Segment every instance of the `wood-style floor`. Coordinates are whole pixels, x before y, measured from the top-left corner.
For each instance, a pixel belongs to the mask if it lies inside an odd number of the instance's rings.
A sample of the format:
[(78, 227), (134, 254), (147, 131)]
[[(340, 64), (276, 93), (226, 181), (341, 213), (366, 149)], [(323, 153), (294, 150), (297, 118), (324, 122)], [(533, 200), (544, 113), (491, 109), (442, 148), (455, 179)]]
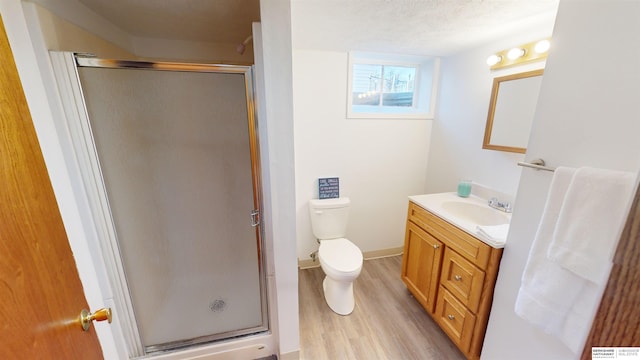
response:
[(346, 359), (381, 360), (385, 359), (396, 360), (412, 359), (429, 360), (464, 360), (465, 358), (410, 293), (400, 279), (401, 255), (364, 261), (363, 270), (354, 285), (356, 306), (353, 313), (347, 316), (342, 316), (332, 312), (325, 302), (322, 291), (322, 281), (325, 275), (320, 268), (299, 270), (300, 336), (300, 360), (339, 360)]

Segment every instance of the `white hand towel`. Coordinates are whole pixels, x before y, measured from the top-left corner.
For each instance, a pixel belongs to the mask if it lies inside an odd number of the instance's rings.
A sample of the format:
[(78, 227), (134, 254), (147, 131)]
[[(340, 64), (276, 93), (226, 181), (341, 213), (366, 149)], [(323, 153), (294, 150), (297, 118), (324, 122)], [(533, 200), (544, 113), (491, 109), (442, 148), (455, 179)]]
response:
[(567, 191), (553, 236), (553, 240), (548, 251), (549, 258), (579, 276), (596, 284), (603, 284), (606, 280), (610, 271), (611, 262), (628, 209), (628, 205), (635, 185), (635, 173), (589, 168), (585, 167), (577, 170)]
[(486, 238), (491, 241), (502, 242), (506, 241), (509, 229), (509, 224), (501, 224), (503, 225), (483, 226), (477, 226), (476, 230), (479, 235)]

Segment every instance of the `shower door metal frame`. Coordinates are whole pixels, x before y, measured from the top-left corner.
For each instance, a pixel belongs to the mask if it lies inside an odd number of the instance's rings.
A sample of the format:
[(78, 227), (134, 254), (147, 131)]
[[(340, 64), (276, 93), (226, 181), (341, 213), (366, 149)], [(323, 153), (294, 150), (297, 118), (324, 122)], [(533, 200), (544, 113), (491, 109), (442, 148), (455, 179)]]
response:
[[(111, 292), (117, 320), (114, 325), (118, 325), (122, 336), (125, 340), (129, 357), (133, 358), (160, 351), (173, 349), (246, 335), (251, 335), (270, 332), (266, 270), (264, 246), (264, 226), (260, 220), (263, 209), (261, 198), (261, 176), (257, 116), (255, 104), (253, 81), (253, 70), (251, 66), (163, 62), (136, 61), (92, 58), (86, 55), (52, 51), (50, 55), (62, 101), (64, 110), (64, 120), (71, 142), (72, 149), (81, 174), (81, 184), (92, 213), (84, 216), (89, 216), (96, 230), (96, 240), (110, 287), (106, 292)], [(251, 164), (254, 209), (247, 216), (247, 221), (253, 222), (258, 219), (255, 225), (261, 304), (262, 323), (258, 327), (239, 330), (160, 345), (146, 346), (142, 343), (135, 316), (118, 244), (117, 237), (93, 137), (87, 109), (78, 71), (78, 67), (95, 67), (117, 69), (135, 69), (161, 71), (239, 74), (244, 76), (247, 109)]]

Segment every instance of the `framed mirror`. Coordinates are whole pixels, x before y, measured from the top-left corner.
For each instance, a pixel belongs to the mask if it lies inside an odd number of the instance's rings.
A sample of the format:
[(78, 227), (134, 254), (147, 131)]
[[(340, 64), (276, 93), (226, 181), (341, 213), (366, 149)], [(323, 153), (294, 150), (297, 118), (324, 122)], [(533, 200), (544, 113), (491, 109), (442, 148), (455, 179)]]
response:
[(484, 149), (521, 153), (525, 153), (542, 79), (543, 69), (494, 78), (483, 144)]

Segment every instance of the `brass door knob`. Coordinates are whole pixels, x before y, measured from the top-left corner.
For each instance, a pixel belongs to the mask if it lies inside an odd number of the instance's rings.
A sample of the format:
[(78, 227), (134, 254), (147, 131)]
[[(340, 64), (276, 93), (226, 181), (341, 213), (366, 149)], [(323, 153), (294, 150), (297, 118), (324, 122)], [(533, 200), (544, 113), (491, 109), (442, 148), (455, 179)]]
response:
[(82, 310), (80, 316), (80, 322), (84, 331), (88, 331), (91, 326), (92, 321), (103, 321), (107, 320), (110, 324), (112, 321), (112, 313), (111, 308), (102, 308), (93, 313), (91, 313), (85, 309)]

